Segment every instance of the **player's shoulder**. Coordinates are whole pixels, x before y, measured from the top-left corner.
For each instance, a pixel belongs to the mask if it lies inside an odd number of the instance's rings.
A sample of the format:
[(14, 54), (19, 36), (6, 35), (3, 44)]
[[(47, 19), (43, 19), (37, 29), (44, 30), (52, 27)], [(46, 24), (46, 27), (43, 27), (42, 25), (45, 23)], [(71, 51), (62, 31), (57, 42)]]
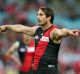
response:
[(57, 36), (61, 33), (61, 29), (55, 28), (51, 31), (50, 35), (52, 35), (50, 36), (57, 35)]

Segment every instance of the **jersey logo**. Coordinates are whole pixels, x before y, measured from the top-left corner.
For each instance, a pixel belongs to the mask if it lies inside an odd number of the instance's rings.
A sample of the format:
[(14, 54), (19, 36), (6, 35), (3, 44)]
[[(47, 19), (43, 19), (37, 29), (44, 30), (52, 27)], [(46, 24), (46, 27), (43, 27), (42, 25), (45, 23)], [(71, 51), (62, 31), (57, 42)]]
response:
[(20, 48), (19, 52), (20, 51), (21, 52), (25, 52), (26, 51), (25, 48)]
[(35, 39), (39, 39), (39, 36), (35, 36)]
[(27, 52), (34, 52), (35, 51), (35, 47), (28, 47)]
[(42, 37), (40, 40), (41, 41), (49, 42), (49, 37), (43, 36)]

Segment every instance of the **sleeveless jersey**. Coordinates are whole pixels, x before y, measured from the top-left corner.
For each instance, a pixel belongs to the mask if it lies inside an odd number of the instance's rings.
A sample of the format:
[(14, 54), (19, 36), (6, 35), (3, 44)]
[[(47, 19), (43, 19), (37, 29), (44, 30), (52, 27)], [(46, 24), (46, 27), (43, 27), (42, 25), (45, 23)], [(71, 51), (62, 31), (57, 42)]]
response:
[(57, 27), (54, 26), (52, 26), (47, 29), (48, 30), (43, 31), (41, 27), (38, 28), (35, 33), (35, 45), (36, 49), (35, 50), (34, 63), (34, 70), (36, 70), (40, 67), (38, 66), (42, 66), (52, 64), (50, 65), (55, 64), (57, 64), (58, 55), (60, 44), (57, 44), (53, 42), (52, 41), (50, 38), (50, 32), (55, 28)]
[(27, 46), (21, 41), (19, 41), (18, 53), (19, 57), (19, 58), (22, 64), (24, 61), (25, 55), (27, 51)]
[(33, 60), (35, 49), (35, 45), (34, 40), (31, 40), (27, 48), (27, 52), (25, 53), (24, 60), (23, 64), (20, 69), (22, 72), (27, 72), (31, 70), (32, 66)]

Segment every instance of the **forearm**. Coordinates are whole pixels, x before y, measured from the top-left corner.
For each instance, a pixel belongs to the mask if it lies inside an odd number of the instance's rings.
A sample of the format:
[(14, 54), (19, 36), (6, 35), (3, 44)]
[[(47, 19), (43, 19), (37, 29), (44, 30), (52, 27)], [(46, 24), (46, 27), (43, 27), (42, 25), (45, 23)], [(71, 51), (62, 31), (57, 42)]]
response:
[(24, 26), (19, 24), (17, 25), (7, 25), (6, 28), (8, 30), (15, 31), (13, 32), (23, 33), (30, 36), (33, 36), (37, 27), (32, 27)]
[(8, 60), (11, 60), (15, 62), (16, 64), (21, 65), (21, 63), (19, 59), (17, 58), (12, 54), (6, 53), (5, 56)]
[(10, 56), (11, 60), (12, 60), (18, 65), (20, 66), (21, 64), (20, 60), (18, 59), (20, 58), (17, 58), (13, 55)]
[(61, 36), (63, 36), (61, 37), (70, 36), (71, 30), (65, 29), (65, 28), (61, 30)]
[(5, 25), (6, 30), (10, 30), (16, 32), (20, 32), (18, 33), (22, 32), (22, 30), (23, 26), (19, 24), (15, 25)]
[(59, 39), (66, 36), (70, 36), (69, 35), (70, 30), (63, 28), (65, 29), (55, 29), (53, 32), (53, 37), (56, 37), (54, 38)]
[(22, 31), (24, 28), (25, 27), (19, 24), (15, 24), (17, 25), (6, 25), (0, 26), (0, 32), (5, 32), (6, 30), (10, 30), (16, 32), (22, 32)]
[(7, 31), (5, 30), (10, 30), (18, 33), (22, 33), (26, 34), (30, 36), (33, 36), (37, 27), (33, 26), (35, 27), (32, 27), (24, 26), (20, 24), (15, 24), (17, 25), (8, 25), (0, 26), (0, 32)]

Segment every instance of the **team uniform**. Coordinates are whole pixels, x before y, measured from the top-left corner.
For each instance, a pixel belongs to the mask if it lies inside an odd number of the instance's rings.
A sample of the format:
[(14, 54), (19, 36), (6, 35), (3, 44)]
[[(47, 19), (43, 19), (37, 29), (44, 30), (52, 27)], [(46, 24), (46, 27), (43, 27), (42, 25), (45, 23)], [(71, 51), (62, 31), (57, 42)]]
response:
[(19, 58), (22, 64), (22, 67), (21, 65), (19, 73), (22, 74), (32, 74), (31, 67), (32, 67), (32, 63), (34, 54), (34, 49), (35, 51), (34, 46), (34, 41), (32, 40), (28, 46), (26, 45), (21, 41), (19, 41), (19, 46), (18, 50)]
[(48, 30), (43, 31), (41, 27), (38, 28), (35, 33), (35, 47), (36, 45), (34, 60), (34, 65), (33, 70), (34, 68), (34, 74), (58, 74), (58, 69), (57, 65), (58, 61), (57, 63), (59, 49), (60, 45), (61, 44), (57, 44), (53, 42), (52, 41), (50, 38), (50, 33), (52, 30), (53, 29), (57, 27), (54, 26), (52, 26), (47, 29)]

